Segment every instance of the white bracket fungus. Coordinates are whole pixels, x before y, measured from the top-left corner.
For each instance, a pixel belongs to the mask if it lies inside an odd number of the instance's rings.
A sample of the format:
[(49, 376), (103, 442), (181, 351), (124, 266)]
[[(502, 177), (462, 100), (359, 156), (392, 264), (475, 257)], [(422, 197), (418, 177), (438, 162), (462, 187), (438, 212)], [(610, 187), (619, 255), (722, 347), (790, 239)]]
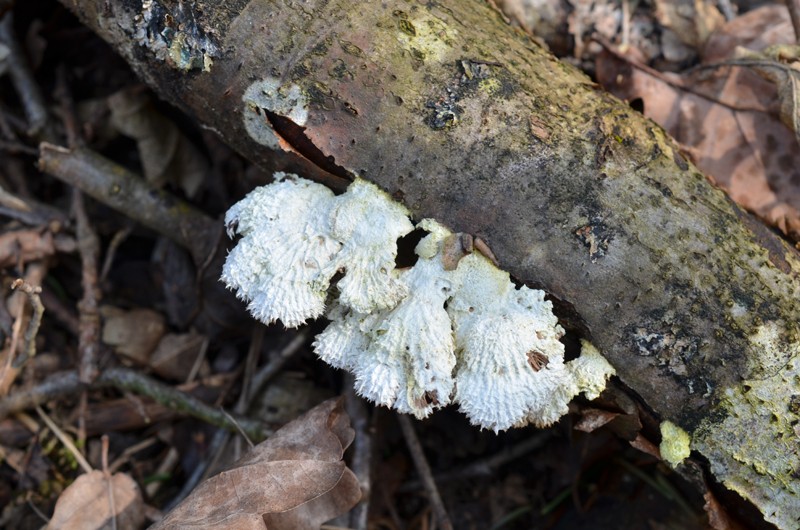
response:
[(433, 220), (424, 220), (417, 225), (428, 233), (414, 249), (419, 259), (412, 267), (396, 269), (397, 239), (413, 231), (407, 210), (371, 183), (357, 179), (343, 195), (336, 196), (326, 187), (292, 175), (278, 174), (275, 183), (256, 189), (229, 210), (225, 218), (229, 235), (240, 234), (242, 238), (226, 259), (222, 279), (246, 302), (252, 315), (266, 324), (279, 320), (291, 328), (322, 315), (333, 275), (343, 273), (333, 291), (326, 315), (332, 322), (315, 340), (315, 351), (327, 363), (354, 373), (357, 393), (375, 402), (421, 418), (451, 402), (457, 403), (473, 424), (496, 431), (529, 424), (546, 427), (567, 412), (568, 402), (581, 391), (591, 400), (599, 394), (614, 370), (592, 345), (584, 341), (580, 358), (564, 363), (563, 331), (542, 291), (515, 287), (508, 275), (479, 253), (464, 248), (464, 240)]

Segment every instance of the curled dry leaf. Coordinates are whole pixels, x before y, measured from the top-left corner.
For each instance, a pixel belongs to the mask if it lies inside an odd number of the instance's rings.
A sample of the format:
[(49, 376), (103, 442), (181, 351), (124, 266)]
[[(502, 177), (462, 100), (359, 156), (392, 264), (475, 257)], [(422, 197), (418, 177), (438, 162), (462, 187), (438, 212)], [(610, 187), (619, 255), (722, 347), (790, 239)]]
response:
[(197, 527), (221, 529), (267, 529), (271, 530), (296, 529), (318, 529), (322, 523), (347, 511), (361, 499), (361, 492), (357, 479), (342, 460), (343, 453), (352, 441), (355, 432), (349, 427), (349, 419), (342, 408), (342, 401), (333, 399), (325, 402), (283, 427), (271, 437), (255, 447), (229, 469), (200, 484), (194, 492), (152, 529), (157, 530)]
[(0, 234), (0, 268), (3, 268), (44, 258), (54, 254), (59, 251), (66, 252), (73, 252), (76, 246), (73, 239), (59, 235), (55, 235), (47, 230), (33, 228), (8, 231)]
[(126, 359), (140, 365), (147, 365), (153, 352), (166, 332), (165, 318), (159, 313), (150, 309), (138, 308), (127, 311), (111, 306), (103, 306), (100, 311), (104, 319), (102, 334), (102, 341), (106, 344), (113, 347), (116, 353)]
[(658, 446), (653, 443), (645, 437), (639, 432), (636, 437), (629, 442), (632, 447), (642, 452), (650, 455), (660, 460), (662, 459), (661, 454)]
[[(56, 504), (53, 516), (47, 526), (47, 530), (83, 530), (102, 529), (115, 527), (119, 530), (138, 530), (144, 522), (144, 515), (142, 495), (135, 481), (128, 474), (118, 473), (109, 477), (101, 471), (96, 470), (80, 476), (61, 494)], [(112, 518), (116, 519), (116, 525), (112, 526)]]
[(574, 429), (584, 432), (590, 433), (610, 422), (620, 415), (620, 413), (594, 408), (587, 408), (581, 411), (581, 416), (578, 422), (575, 424)]
[(750, 67), (765, 79), (774, 83), (777, 89), (780, 101), (780, 117), (784, 124), (793, 130), (800, 144), (800, 46), (783, 44), (771, 46), (767, 48), (761, 53), (751, 51), (745, 48), (737, 47), (736, 56), (743, 60), (737, 63)]
[[(171, 380), (182, 381), (186, 380), (203, 349), (206, 341), (206, 337), (194, 331), (182, 334), (168, 333), (162, 337), (149, 359), (149, 366), (160, 376)], [(207, 362), (201, 366), (201, 375), (208, 372)]]
[[(745, 66), (702, 68), (685, 75), (661, 74), (606, 51), (597, 58), (598, 81), (610, 92), (629, 101), (642, 100), (645, 114), (661, 125), (687, 149), (696, 165), (729, 193), (733, 200), (777, 227), (796, 240), (800, 240), (800, 152), (795, 136), (781, 120), (781, 98), (774, 84), (763, 78), (751, 68)], [(703, 54), (704, 64), (715, 64), (734, 58), (737, 46), (759, 51), (769, 46), (791, 42), (793, 33), (786, 7), (779, 5), (769, 5), (752, 11), (726, 24), (708, 39)]]

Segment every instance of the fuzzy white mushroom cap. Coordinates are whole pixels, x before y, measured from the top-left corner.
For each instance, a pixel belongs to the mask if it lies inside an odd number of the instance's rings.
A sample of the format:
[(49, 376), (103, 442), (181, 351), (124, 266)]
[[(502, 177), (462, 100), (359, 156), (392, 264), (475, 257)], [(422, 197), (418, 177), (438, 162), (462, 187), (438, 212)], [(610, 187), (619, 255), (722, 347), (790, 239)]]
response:
[(474, 424), (497, 431), (528, 424), (547, 426), (566, 413), (569, 401), (582, 391), (591, 399), (597, 396), (614, 370), (596, 349), (586, 342), (578, 359), (564, 363), (563, 332), (542, 291), (515, 286), (507, 275), (482, 255), (463, 248), (462, 239), (435, 221), (423, 220), (416, 226), (429, 233), (416, 245), (417, 262), (410, 268), (396, 269), (397, 239), (413, 231), (407, 210), (373, 185), (358, 179), (338, 198), (325, 187), (297, 177), (281, 175), (276, 183), (260, 188), (232, 207), (225, 218), (229, 231), (244, 236), (229, 255), (221, 277), (247, 304), (253, 316), (267, 323), (279, 320), (291, 327), (322, 314), (331, 279), (338, 272), (344, 272), (334, 291), (337, 296), (326, 313), (331, 322), (314, 343), (315, 352), (330, 365), (353, 372), (357, 393), (375, 402), (421, 418), (454, 401)]
[(295, 176), (277, 173), (275, 183), (255, 189), (227, 212), (225, 220), (229, 235), (239, 234), (244, 237), (230, 253), (223, 268), (222, 280), (248, 303), (248, 309), (255, 318), (268, 324), (280, 319), (287, 327), (294, 327), (323, 314), (330, 280), (339, 270), (347, 270), (346, 276), (339, 283), (343, 303), (366, 312), (373, 307), (391, 307), (406, 294), (393, 275), (397, 239), (413, 230), (405, 209), (373, 185), (364, 181), (356, 181), (343, 196), (337, 197), (325, 186)]
[[(441, 259), (420, 257), (414, 267), (398, 272), (398, 279), (409, 294), (393, 308), (364, 315), (356, 311), (344, 312), (338, 306), (328, 315), (332, 322), (317, 338), (314, 346), (317, 354), (329, 364), (350, 370), (355, 376), (357, 393), (373, 401), (422, 418), (430, 414), (433, 409), (448, 404), (453, 387), (452, 372), (456, 362), (454, 341), (450, 318), (443, 306), (456, 288), (457, 274), (443, 269)], [(420, 242), (417, 248), (436, 247), (441, 244), (441, 234), (431, 233)]]
[(396, 241), (413, 230), (413, 226), (408, 217), (408, 211), (401, 205), (391, 200), (388, 195), (378, 190), (374, 185), (359, 179), (349, 186), (347, 192), (337, 199), (331, 217), (331, 236), (344, 245), (327, 271), (345, 270), (346, 274), (338, 283), (341, 303), (363, 313), (378, 309), (392, 308), (409, 293), (406, 288), (393, 274), (397, 252)]
[(236, 289), (238, 297), (248, 302), (248, 309), (255, 318), (268, 324), (280, 319), (288, 327), (295, 327), (323, 313), (327, 287), (320, 277), (321, 272), (340, 250), (342, 245), (331, 237), (330, 214), (334, 194), (325, 187), (304, 179), (278, 174), (278, 181), (273, 184), (255, 189), (227, 212), (225, 222), (229, 235), (242, 234), (242, 239), (229, 254), (223, 268), (222, 279), (230, 288)]

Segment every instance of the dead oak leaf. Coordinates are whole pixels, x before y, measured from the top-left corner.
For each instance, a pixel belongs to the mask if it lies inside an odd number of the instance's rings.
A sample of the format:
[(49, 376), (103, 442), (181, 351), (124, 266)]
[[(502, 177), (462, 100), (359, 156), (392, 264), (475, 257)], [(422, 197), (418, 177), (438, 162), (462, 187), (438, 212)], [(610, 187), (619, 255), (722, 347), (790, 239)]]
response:
[[(800, 152), (795, 136), (780, 119), (782, 102), (775, 85), (749, 68), (734, 65), (723, 68), (700, 68), (683, 75), (656, 72), (609, 50), (597, 57), (598, 80), (608, 90), (622, 99), (642, 101), (645, 115), (662, 125), (690, 153), (695, 164), (729, 194), (732, 199), (796, 240), (800, 240)], [(703, 54), (705, 66), (734, 59), (737, 45), (760, 51), (771, 45), (789, 42), (794, 38), (785, 6), (773, 5), (756, 9), (726, 24), (708, 39)]]
[(775, 84), (780, 102), (780, 119), (784, 124), (795, 132), (795, 136), (800, 145), (800, 46), (794, 45), (775, 45), (767, 48), (762, 52), (754, 52), (742, 47), (736, 47), (736, 59), (728, 64), (750, 67), (762, 77)]
[(98, 469), (80, 476), (61, 494), (56, 504), (53, 516), (47, 526), (47, 530), (86, 530), (116, 528), (120, 530), (138, 530), (144, 522), (144, 515), (142, 495), (135, 481), (128, 474), (120, 473), (109, 476)]
[(223, 529), (318, 529), (322, 523), (347, 511), (361, 499), (361, 493), (357, 479), (342, 460), (343, 453), (352, 441), (354, 434), (349, 425), (349, 419), (342, 409), (341, 400), (328, 400), (282, 428), (271, 437), (255, 447), (229, 469), (199, 485), (192, 494), (152, 528), (157, 530), (196, 527)]

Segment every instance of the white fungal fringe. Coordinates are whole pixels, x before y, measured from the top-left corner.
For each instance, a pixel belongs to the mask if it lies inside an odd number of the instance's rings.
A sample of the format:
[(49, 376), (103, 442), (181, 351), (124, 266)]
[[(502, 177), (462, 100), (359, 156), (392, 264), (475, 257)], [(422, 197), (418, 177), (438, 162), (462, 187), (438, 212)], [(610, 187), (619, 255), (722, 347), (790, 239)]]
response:
[(417, 225), (428, 232), (414, 250), (419, 257), (414, 267), (396, 270), (397, 239), (413, 231), (407, 210), (374, 185), (357, 179), (342, 196), (334, 196), (326, 187), (292, 175), (277, 174), (277, 182), (257, 189), (231, 208), (225, 217), (229, 233), (242, 235), (223, 267), (222, 280), (247, 302), (250, 313), (265, 324), (279, 320), (290, 328), (322, 315), (330, 281), (336, 273), (343, 273), (337, 284), (338, 297), (325, 315), (332, 321), (313, 343), (316, 353), (329, 364), (354, 373), (357, 392), (371, 401), (421, 418), (452, 401), (457, 403), (473, 424), (496, 431), (529, 424), (548, 426), (566, 413), (569, 401), (581, 391), (592, 400), (601, 392), (614, 368), (586, 341), (580, 358), (564, 364), (563, 332), (542, 291), (515, 287), (507, 274), (478, 252), (464, 255), (454, 268), (444, 264), (445, 247), (457, 240), (444, 226), (427, 219)]

